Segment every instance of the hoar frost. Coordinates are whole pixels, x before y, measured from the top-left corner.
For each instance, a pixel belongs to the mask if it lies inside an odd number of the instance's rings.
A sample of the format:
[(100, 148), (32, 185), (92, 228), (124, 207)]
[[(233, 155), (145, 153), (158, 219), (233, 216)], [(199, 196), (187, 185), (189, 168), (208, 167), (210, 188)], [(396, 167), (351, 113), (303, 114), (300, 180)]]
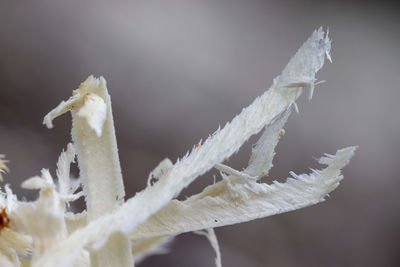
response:
[[(74, 91), (71, 98), (62, 102), (45, 116), (44, 122), (49, 128), (53, 127), (52, 120), (70, 110), (72, 117), (72, 141), (61, 154), (57, 163), (56, 181), (47, 169), (43, 169), (40, 175), (28, 179), (21, 184), (23, 188), (39, 190), (39, 198), (33, 202), (18, 200), (7, 184), (0, 196), (0, 266), (62, 267), (71, 266), (112, 266), (119, 267), (132, 266), (146, 256), (167, 252), (167, 246), (176, 235), (187, 232), (194, 232), (206, 236), (216, 251), (216, 265), (221, 267), (221, 256), (216, 236), (213, 228), (221, 226), (244, 222), (306, 207), (323, 201), (328, 194), (337, 187), (342, 178), (341, 169), (348, 163), (356, 148), (350, 147), (338, 150), (334, 155), (325, 154), (319, 161), (326, 168), (299, 175), (290, 172), (291, 176), (283, 183), (275, 181), (268, 183), (259, 182), (260, 178), (268, 175), (275, 153), (274, 149), (284, 132), (283, 127), (293, 107), (298, 111), (296, 100), (306, 88), (311, 99), (317, 82), (315, 75), (322, 67), (326, 58), (330, 59), (331, 41), (321, 27), (313, 33), (292, 58), (279, 76), (275, 78), (271, 87), (231, 121), (208, 137), (204, 142), (200, 142), (186, 155), (175, 162), (165, 158), (149, 175), (147, 187), (131, 199), (124, 201), (125, 194), (119, 161), (110, 99), (104, 78), (97, 79), (91, 76)], [(213, 168), (219, 169), (222, 177), (220, 181), (208, 186), (201, 192), (183, 201), (175, 198), (181, 191), (198, 177)], [(233, 154), (252, 136), (263, 130), (259, 139), (253, 147), (248, 166), (242, 172), (222, 163)], [(68, 208), (70, 203), (84, 196), (87, 209), (81, 213), (73, 213)], [(80, 178), (71, 178), (70, 166), (76, 159), (80, 170)], [(0, 176), (8, 171), (4, 155), (0, 155)]]

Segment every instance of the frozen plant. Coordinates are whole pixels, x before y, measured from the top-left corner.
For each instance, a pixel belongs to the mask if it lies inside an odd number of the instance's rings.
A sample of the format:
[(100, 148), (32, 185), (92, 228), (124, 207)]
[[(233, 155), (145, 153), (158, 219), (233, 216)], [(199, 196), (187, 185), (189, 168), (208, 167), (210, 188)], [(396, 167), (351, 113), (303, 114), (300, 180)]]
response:
[[(91, 76), (74, 91), (71, 98), (62, 102), (45, 116), (44, 123), (51, 129), (53, 119), (69, 111), (72, 115), (72, 141), (61, 154), (57, 163), (56, 181), (47, 169), (43, 169), (40, 175), (28, 179), (21, 184), (23, 188), (40, 190), (38, 199), (33, 202), (19, 201), (7, 184), (0, 196), (0, 266), (64, 267), (71, 266), (110, 266), (119, 267), (132, 266), (146, 256), (162, 252), (173, 237), (184, 232), (195, 232), (207, 236), (216, 252), (216, 265), (221, 267), (221, 258), (216, 237), (213, 228), (252, 220), (306, 207), (323, 201), (328, 194), (337, 187), (342, 178), (341, 169), (347, 164), (354, 153), (355, 147), (340, 149), (333, 155), (325, 154), (318, 162), (327, 166), (321, 170), (314, 170), (309, 174), (293, 174), (283, 183), (275, 181), (268, 184), (260, 182), (260, 178), (267, 176), (275, 154), (274, 149), (284, 132), (283, 127), (293, 106), (297, 111), (296, 101), (304, 89), (308, 89), (310, 100), (316, 83), (315, 75), (323, 65), (326, 56), (330, 61), (331, 41), (321, 27), (305, 42), (267, 91), (222, 128), (217, 130), (204, 141), (196, 144), (191, 151), (174, 164), (168, 159), (164, 160), (149, 174), (147, 187), (126, 202), (117, 149), (110, 99), (104, 79)], [(206, 187), (202, 192), (182, 201), (174, 198), (189, 184), (212, 168), (218, 169), (223, 177), (220, 181)], [(233, 169), (222, 162), (236, 152), (247, 139), (265, 129), (253, 147), (247, 168), (241, 171)], [(69, 204), (82, 196), (86, 199), (86, 211), (77, 214), (68, 210)], [(70, 165), (76, 158), (80, 169), (80, 179), (70, 178)], [(7, 171), (5, 157), (0, 156), (0, 174)]]

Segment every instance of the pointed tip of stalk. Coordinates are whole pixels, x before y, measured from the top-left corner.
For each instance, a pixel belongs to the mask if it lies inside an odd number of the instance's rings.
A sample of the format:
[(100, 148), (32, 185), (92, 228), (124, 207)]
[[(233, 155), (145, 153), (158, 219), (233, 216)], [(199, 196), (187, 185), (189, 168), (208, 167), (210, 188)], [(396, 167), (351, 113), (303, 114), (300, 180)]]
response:
[(345, 165), (347, 165), (351, 158), (354, 156), (355, 152), (358, 148), (358, 146), (352, 146), (348, 147), (338, 150), (336, 154), (337, 157), (341, 157), (345, 163)]
[(320, 27), (312, 33), (312, 34), (291, 59), (282, 72), (281, 75), (274, 79), (274, 86), (291, 91), (301, 93), (301, 88), (306, 88), (310, 90), (309, 99), (312, 97), (316, 80), (315, 77), (316, 73), (321, 69), (324, 63), (326, 57), (332, 63), (332, 59), (330, 54), (331, 46), (331, 41), (329, 37), (329, 28), (325, 32), (322, 26)]
[(322, 157), (318, 159), (319, 164), (330, 165), (333, 159), (335, 159), (338, 163), (338, 168), (342, 168), (347, 165), (352, 157), (354, 156), (355, 152), (358, 148), (358, 146), (351, 146), (338, 150), (335, 155), (326, 154)]

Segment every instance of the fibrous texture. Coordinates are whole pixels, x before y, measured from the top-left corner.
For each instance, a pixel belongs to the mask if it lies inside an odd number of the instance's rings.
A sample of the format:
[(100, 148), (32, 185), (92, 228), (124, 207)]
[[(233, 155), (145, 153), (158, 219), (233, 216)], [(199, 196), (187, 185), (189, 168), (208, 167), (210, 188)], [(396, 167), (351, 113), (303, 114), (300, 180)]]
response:
[[(283, 128), (293, 106), (297, 111), (296, 99), (308, 88), (310, 100), (317, 82), (315, 76), (329, 56), (331, 44), (327, 34), (320, 28), (305, 42), (267, 91), (224, 126), (216, 131), (203, 142), (199, 142), (191, 151), (174, 163), (168, 159), (163, 160), (149, 175), (146, 188), (124, 203), (124, 190), (117, 150), (110, 99), (104, 79), (90, 76), (73, 94), (69, 100), (62, 102), (45, 117), (44, 122), (50, 129), (53, 125), (51, 120), (71, 110), (73, 122), (72, 131), (72, 142), (61, 155), (57, 164), (58, 183), (55, 183), (49, 171), (43, 168), (41, 176), (32, 177), (23, 183), (24, 188), (40, 190), (40, 196), (36, 202), (19, 201), (8, 186), (0, 197), (0, 205), (12, 222), (2, 229), (0, 235), (0, 262), (5, 266), (18, 266), (23, 262), (25, 266), (47, 267), (60, 266), (130, 266), (149, 255), (166, 252), (166, 246), (176, 235), (186, 232), (194, 232), (206, 235), (216, 252), (216, 265), (221, 266), (221, 255), (213, 228), (252, 220), (302, 208), (323, 201), (328, 194), (337, 187), (342, 177), (341, 170), (354, 154), (355, 147), (340, 149), (333, 155), (326, 155), (318, 160), (325, 168), (306, 174), (297, 175), (291, 172), (291, 176), (283, 183), (275, 181), (267, 183), (261, 183), (259, 179), (268, 175), (275, 153), (275, 147), (284, 132)], [(219, 169), (222, 180), (207, 187), (201, 192), (183, 201), (175, 199), (185, 187), (212, 168)], [(253, 147), (248, 166), (242, 172), (226, 165), (224, 161), (237, 151), (249, 138), (264, 129), (263, 133)], [(85, 196), (87, 211), (77, 214), (68, 211), (69, 204), (81, 196)], [(76, 155), (81, 176), (75, 180), (70, 177), (70, 164), (75, 161)], [(5, 161), (0, 156), (0, 172), (6, 170)], [(81, 186), (84, 191), (76, 192)]]
[(4, 159), (4, 155), (0, 154), (0, 181), (4, 181), (3, 180), (2, 174), (6, 173), (8, 171), (8, 167), (6, 165), (6, 160)]

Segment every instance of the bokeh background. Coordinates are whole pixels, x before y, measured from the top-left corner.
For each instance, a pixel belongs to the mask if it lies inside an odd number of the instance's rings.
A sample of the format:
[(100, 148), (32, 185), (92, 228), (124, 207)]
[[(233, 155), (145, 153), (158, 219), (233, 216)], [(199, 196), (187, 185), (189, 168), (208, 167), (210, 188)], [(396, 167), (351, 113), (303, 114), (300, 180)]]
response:
[[(55, 129), (49, 130), (42, 125), (42, 117), (62, 100), (66, 99), (89, 74), (105, 76), (111, 94), (121, 162), (128, 196), (144, 188), (148, 173), (166, 156), (174, 161), (196, 143), (237, 114), (268, 87), (312, 31), (320, 26), (330, 26), (333, 64), (326, 64), (317, 77), (328, 82), (318, 86), (311, 102), (302, 97), (299, 102), (300, 114), (293, 113), (286, 126), (286, 134), (279, 145), (270, 179), (287, 177), (290, 170), (300, 173), (317, 166), (313, 158), (349, 145), (358, 145), (359, 149), (350, 164), (344, 170), (345, 180), (326, 202), (312, 207), (243, 224), (216, 229), (221, 248), (223, 264), (230, 267), (291, 266), (400, 266), (399, 162), (400, 146), (400, 120), (398, 104), (400, 97), (400, 39), (398, 7), (394, 3), (381, 1), (204, 1), (182, 0), (104, 1), (56, 0), (20, 1), (0, 0), (0, 152), (7, 155), (11, 172), (4, 178), (19, 195), (33, 200), (38, 193), (21, 190), (19, 185), (22, 180), (39, 173), (41, 168), (50, 168), (53, 173), (57, 157), (70, 139), (70, 116), (64, 116), (55, 120)], [(213, 266), (214, 254), (205, 237), (184, 233), (171, 246), (171, 254), (149, 258), (138, 266), (189, 266), (194, 267)], [(197, 192), (213, 181), (211, 173), (200, 178), (182, 193), (181, 198)], [(248, 158), (250, 143), (246, 143), (242, 152), (231, 158), (229, 164), (236, 168), (244, 167)]]

